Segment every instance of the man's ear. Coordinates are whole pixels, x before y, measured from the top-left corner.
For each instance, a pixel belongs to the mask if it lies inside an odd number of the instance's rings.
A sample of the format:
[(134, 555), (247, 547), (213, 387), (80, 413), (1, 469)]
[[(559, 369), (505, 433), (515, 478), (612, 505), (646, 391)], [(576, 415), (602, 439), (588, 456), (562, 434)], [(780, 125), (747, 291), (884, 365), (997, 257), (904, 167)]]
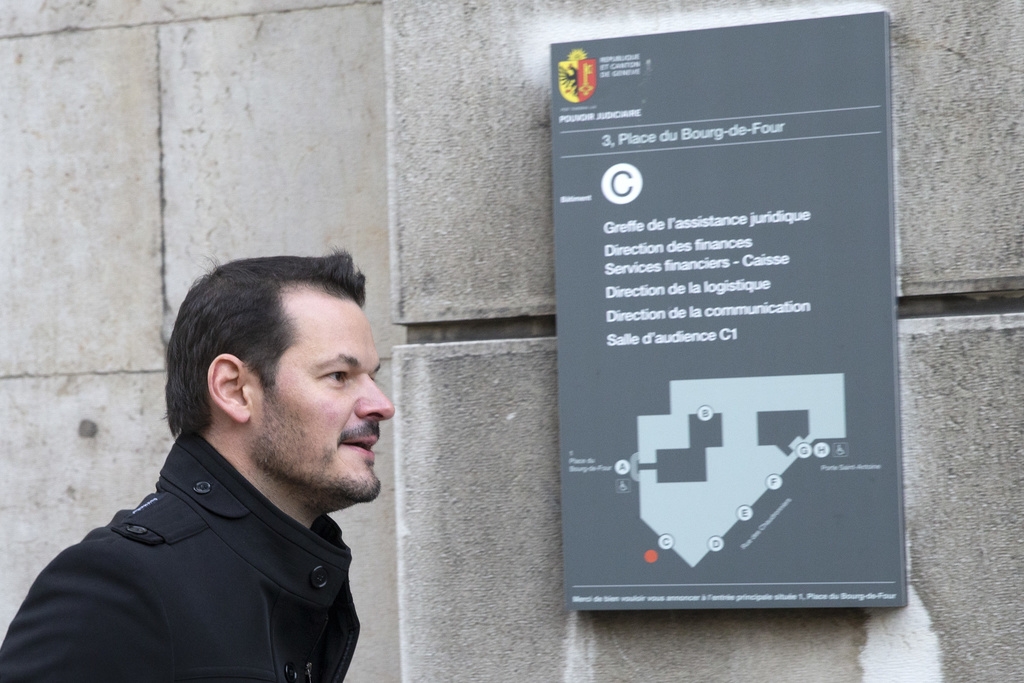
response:
[(218, 409), (234, 422), (241, 424), (248, 422), (252, 415), (254, 392), (259, 386), (258, 379), (242, 360), (231, 354), (221, 354), (212, 361), (208, 371), (208, 389), (212, 404), (211, 408)]

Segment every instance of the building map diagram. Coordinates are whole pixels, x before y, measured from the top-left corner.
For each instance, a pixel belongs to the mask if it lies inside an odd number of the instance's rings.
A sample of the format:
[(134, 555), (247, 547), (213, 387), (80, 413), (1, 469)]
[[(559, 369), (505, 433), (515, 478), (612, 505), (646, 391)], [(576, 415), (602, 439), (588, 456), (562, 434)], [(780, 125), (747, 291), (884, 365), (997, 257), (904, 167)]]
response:
[(723, 537), (737, 522), (751, 519), (754, 504), (766, 491), (784, 487), (786, 470), (799, 458), (844, 457), (847, 453), (843, 374), (822, 374), (766, 377), (670, 381), (670, 413), (666, 415), (644, 415), (637, 418), (637, 452), (629, 462), (617, 462), (616, 470), (620, 475), (628, 472), (639, 487), (640, 517), (658, 536), (659, 548), (673, 551), (693, 568), (709, 553), (724, 549)]

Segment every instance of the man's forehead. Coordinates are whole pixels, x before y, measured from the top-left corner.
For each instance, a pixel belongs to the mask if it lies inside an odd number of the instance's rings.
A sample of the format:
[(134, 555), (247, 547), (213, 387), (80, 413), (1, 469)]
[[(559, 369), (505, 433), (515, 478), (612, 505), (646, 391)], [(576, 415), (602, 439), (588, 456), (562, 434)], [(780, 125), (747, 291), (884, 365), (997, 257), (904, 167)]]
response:
[(354, 301), (308, 287), (282, 289), (282, 306), (294, 332), (292, 347), (313, 345), (322, 363), (344, 360), (351, 365), (368, 366), (371, 370), (378, 362), (369, 322), (361, 308)]
[(353, 318), (353, 322), (368, 323), (360, 306), (352, 299), (340, 296), (315, 288), (307, 286), (289, 286), (281, 290), (281, 304), (287, 316), (295, 322), (310, 319), (314, 321), (331, 312), (338, 311)]
[(345, 301), (351, 303), (359, 309), (359, 305), (349, 297), (344, 295), (329, 291), (316, 285), (300, 283), (288, 284), (281, 287), (280, 294), (282, 301), (286, 301), (301, 298), (323, 298), (327, 300)]

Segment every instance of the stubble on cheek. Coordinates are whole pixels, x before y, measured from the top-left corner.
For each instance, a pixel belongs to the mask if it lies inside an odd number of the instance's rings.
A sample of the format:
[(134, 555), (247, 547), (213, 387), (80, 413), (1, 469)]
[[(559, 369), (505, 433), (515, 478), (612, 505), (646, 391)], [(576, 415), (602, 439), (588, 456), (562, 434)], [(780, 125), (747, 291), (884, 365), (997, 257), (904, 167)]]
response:
[(341, 433), (336, 447), (312, 444), (299, 417), (288, 413), (287, 408), (276, 401), (270, 399), (265, 416), (264, 426), (253, 445), (253, 458), (264, 477), (314, 516), (346, 508), (356, 503), (373, 501), (379, 494), (382, 485), (371, 464), (360, 455), (342, 452), (346, 449), (339, 442), (380, 433), (377, 423), (367, 423)]

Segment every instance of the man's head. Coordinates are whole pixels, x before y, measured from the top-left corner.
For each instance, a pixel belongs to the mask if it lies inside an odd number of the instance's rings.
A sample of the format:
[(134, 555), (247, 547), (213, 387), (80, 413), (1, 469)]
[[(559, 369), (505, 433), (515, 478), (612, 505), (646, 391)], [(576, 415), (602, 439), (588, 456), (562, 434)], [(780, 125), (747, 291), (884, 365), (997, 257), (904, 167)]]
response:
[(393, 406), (374, 382), (379, 363), (368, 322), (361, 309), (364, 298), (364, 279), (345, 252), (319, 258), (281, 257), (241, 260), (218, 267), (195, 283), (181, 306), (168, 348), (167, 408), (169, 424), (174, 435), (196, 433), (205, 436), (236, 468), (289, 514), (307, 523), (318, 514), (375, 498), (380, 483), (374, 474), (372, 446), (376, 441), (379, 422), (393, 416)]
[(362, 306), (365, 299), (365, 278), (355, 267), (348, 253), (340, 251), (324, 257), (281, 256), (238, 260), (217, 267), (195, 282), (181, 305), (167, 349), (168, 380), (166, 387), (167, 419), (173, 436), (192, 433), (200, 434), (210, 425), (211, 413), (207, 383), (208, 370), (214, 358), (223, 353), (232, 354), (244, 362), (269, 390), (273, 388), (278, 360), (294, 339), (294, 328), (285, 315), (281, 295), (285, 288), (305, 287), (322, 291)]

